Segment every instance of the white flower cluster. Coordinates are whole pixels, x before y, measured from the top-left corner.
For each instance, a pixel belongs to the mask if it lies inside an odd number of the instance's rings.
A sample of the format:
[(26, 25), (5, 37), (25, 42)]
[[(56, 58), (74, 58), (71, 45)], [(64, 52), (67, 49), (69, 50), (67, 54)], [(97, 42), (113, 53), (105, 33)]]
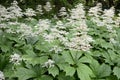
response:
[(49, 50), (51, 51), (55, 51), (55, 53), (58, 53), (62, 51), (62, 49), (58, 46), (54, 46), (54, 47)]
[[(87, 26), (82, 26), (82, 25), (80, 27), (77, 27), (73, 31), (77, 31), (71, 35), (73, 35), (73, 37), (69, 39), (69, 41), (63, 43), (65, 44), (65, 46), (69, 47), (70, 49), (75, 49), (75, 50), (89, 51), (90, 48), (92, 48), (90, 44), (92, 42), (94, 41), (91, 36), (87, 35), (87, 31), (88, 31), (88, 29)], [(84, 24), (85, 25), (85, 24)], [(81, 30), (82, 30), (82, 31)], [(81, 32), (80, 32), (81, 31)]]
[(42, 5), (38, 5), (36, 9), (37, 10), (39, 14), (43, 14)]
[(31, 8), (27, 8), (25, 13), (24, 14), (29, 17), (35, 16), (36, 14), (36, 12)]
[(19, 65), (21, 60), (22, 60), (19, 54), (14, 54), (10, 56), (10, 62), (14, 64), (15, 65)]
[(115, 32), (114, 27), (119, 27), (120, 23), (120, 17), (115, 18), (115, 11), (114, 7), (112, 7), (109, 9), (102, 10), (101, 6), (99, 3), (97, 6), (93, 7), (89, 10), (89, 16), (91, 16), (91, 20), (95, 23), (98, 25), (96, 26), (105, 27), (106, 27), (109, 32), (108, 36), (109, 34), (110, 36), (110, 42), (112, 43), (116, 43), (115, 39), (113, 38), (116, 37), (116, 30)]
[(99, 17), (100, 13), (101, 15), (102, 9), (102, 5), (103, 4), (99, 3), (94, 7), (91, 7), (88, 12), (90, 13), (87, 15), (92, 16)]
[(30, 28), (32, 27), (23, 23), (21, 23), (18, 30), (17, 31), (17, 32), (22, 34), (21, 37), (22, 37), (35, 36), (35, 33), (34, 33), (32, 28)]
[(63, 40), (65, 34), (66, 36), (67, 32), (65, 30), (61, 30), (65, 28), (64, 24), (60, 21), (59, 21), (55, 24), (57, 25), (54, 25), (50, 26), (49, 31), (50, 31), (49, 35), (48, 33), (44, 33), (43, 36), (44, 37), (46, 41), (51, 42), (52, 42), (56, 39), (59, 39), (61, 41), (62, 38)]
[(70, 38), (66, 38), (67, 40), (64, 39), (63, 44), (69, 49), (80, 50), (85, 51), (89, 51), (89, 50), (91, 47), (90, 43), (94, 41), (91, 36), (87, 35), (87, 33), (89, 30), (89, 28), (87, 26), (85, 17), (85, 13), (84, 8), (82, 4), (80, 4), (75, 7), (77, 8), (72, 9), (70, 19), (67, 19), (70, 21), (65, 25), (70, 25), (70, 29), (71, 28), (69, 33), (68, 34), (72, 36)]
[(78, 4), (75, 8), (70, 11), (71, 13), (71, 17), (69, 18), (74, 19), (80, 20), (84, 18), (85, 18), (85, 12), (83, 8), (84, 8), (82, 4)]
[[(49, 26), (49, 34), (48, 32), (44, 33), (43, 32), (43, 37), (44, 37), (46, 41), (51, 42), (52, 42), (57, 39), (57, 40), (61, 41), (61, 42), (65, 47), (65, 48), (69, 49), (73, 49), (78, 50), (88, 51), (91, 47), (90, 43), (94, 41), (93, 40), (91, 36), (87, 35), (88, 30), (89, 30), (86, 24), (85, 16), (85, 12), (83, 7), (82, 4), (78, 4), (80, 5), (77, 5), (75, 9), (72, 9), (70, 18), (66, 19), (69, 21), (67, 22), (58, 21), (57, 20), (56, 25)], [(57, 53), (62, 50), (56, 46), (58, 45), (56, 45), (51, 49), (55, 51), (55, 53)], [(69, 31), (67, 31), (69, 26), (69, 29), (70, 27)], [(67, 36), (69, 35), (73, 36), (71, 37)], [(44, 30), (44, 26), (42, 29)]]
[(15, 18), (15, 19), (19, 17), (22, 17), (23, 15), (22, 10), (18, 5), (17, 1), (13, 1), (13, 2), (10, 7), (7, 8), (8, 14), (10, 17), (8, 18)]
[(36, 25), (35, 27), (34, 25), (35, 31), (36, 29), (35, 34), (38, 35), (45, 35), (47, 38), (47, 34), (46, 36), (45, 31), (46, 31), (50, 29), (51, 24), (50, 20), (46, 19), (39, 19), (39, 21)]
[(8, 14), (7, 10), (4, 6), (0, 5), (0, 22), (4, 20), (7, 20), (9, 15), (6, 14)]
[(0, 5), (0, 21), (12, 19), (17, 19), (18, 17), (22, 17), (23, 15), (22, 10), (18, 5), (17, 1), (13, 1), (13, 3), (11, 3), (11, 6), (7, 8), (3, 7), (5, 6)]
[(60, 12), (59, 15), (60, 16), (67, 16), (68, 15), (65, 7), (60, 7), (62, 8), (58, 11)]
[(116, 27), (119, 27), (120, 25), (120, 14), (119, 12), (117, 19), (116, 17), (115, 23)]
[(0, 80), (5, 80), (5, 79), (4, 75), (2, 71), (0, 71)]
[(44, 7), (45, 11), (47, 11), (48, 12), (52, 10), (52, 6), (50, 2), (46, 2), (46, 5)]
[(44, 63), (43, 67), (49, 68), (54, 67), (55, 61), (54, 61), (50, 59), (48, 61)]

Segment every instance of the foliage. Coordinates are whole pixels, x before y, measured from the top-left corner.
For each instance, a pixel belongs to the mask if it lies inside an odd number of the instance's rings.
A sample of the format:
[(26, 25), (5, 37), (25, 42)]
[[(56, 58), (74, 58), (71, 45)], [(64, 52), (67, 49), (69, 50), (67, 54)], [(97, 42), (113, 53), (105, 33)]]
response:
[[(28, 14), (27, 11), (21, 11), (21, 9), (17, 7), (17, 10), (12, 10), (8, 7), (9, 8), (5, 8), (0, 6), (2, 12), (0, 14), (1, 14), (0, 19), (0, 50), (0, 79), (11, 80), (67, 80), (119, 80), (120, 78), (120, 26), (120, 21), (119, 23), (120, 16), (114, 16), (114, 13), (113, 8), (107, 9), (109, 10), (103, 10), (102, 12), (100, 4), (95, 7), (92, 7), (87, 13), (85, 12), (82, 4), (78, 4), (74, 9), (71, 9), (70, 14), (66, 17), (64, 17), (61, 21), (59, 18), (50, 20), (48, 19), (41, 19), (37, 20), (34, 18), (37, 13), (38, 12), (30, 9), (28, 9), (28, 11), (32, 12)], [(17, 4), (15, 1), (12, 7), (16, 8)], [(100, 11), (95, 12), (96, 8)], [(23, 15), (18, 15), (18, 13), (20, 13)], [(14, 16), (10, 16), (13, 15), (14, 13)], [(5, 14), (10, 14), (8, 15)]]

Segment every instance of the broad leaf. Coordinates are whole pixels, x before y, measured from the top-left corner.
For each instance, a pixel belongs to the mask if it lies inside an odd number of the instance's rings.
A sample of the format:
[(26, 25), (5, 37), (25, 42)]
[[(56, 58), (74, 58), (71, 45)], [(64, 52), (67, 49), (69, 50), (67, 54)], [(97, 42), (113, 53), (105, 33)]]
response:
[(64, 70), (66, 72), (66, 76), (71, 76), (71, 78), (74, 74), (76, 70), (74, 67), (66, 66)]
[(74, 60), (72, 56), (69, 51), (64, 51), (62, 54), (66, 62), (68, 62), (70, 64), (74, 64), (74, 61), (72, 60)]
[(111, 72), (111, 67), (109, 65), (103, 64), (102, 64), (99, 69), (98, 72), (98, 77), (101, 78), (105, 77), (110, 76)]
[(66, 76), (64, 72), (62, 72), (58, 75), (57, 79), (60, 80), (76, 80), (74, 77)]
[(113, 71), (114, 75), (116, 75), (119, 80), (120, 78), (120, 68), (118, 67), (114, 67)]
[(18, 77), (19, 80), (26, 80), (30, 78), (36, 77), (36, 74), (33, 70), (24, 68), (17, 68), (17, 71), (15, 72), (15, 76)]
[(78, 76), (80, 79), (81, 80), (93, 80), (90, 78), (94, 76), (94, 75), (91, 69), (86, 65), (81, 63), (81, 64), (78, 65), (77, 72)]
[(48, 69), (49, 74), (52, 74), (54, 77), (59, 74), (59, 69), (55, 66)]

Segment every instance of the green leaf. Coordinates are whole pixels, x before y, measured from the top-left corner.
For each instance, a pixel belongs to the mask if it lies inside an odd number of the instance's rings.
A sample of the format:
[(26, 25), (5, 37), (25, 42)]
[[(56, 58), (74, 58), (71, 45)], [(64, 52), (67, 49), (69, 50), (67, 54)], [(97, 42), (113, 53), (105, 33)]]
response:
[(18, 77), (19, 80), (26, 80), (30, 78), (36, 77), (36, 74), (33, 70), (24, 68), (20, 67), (22, 68), (17, 68), (17, 71), (15, 72), (15, 76)]
[(51, 74), (55, 77), (57, 75), (59, 75), (59, 69), (55, 66), (48, 69), (49, 74)]
[(50, 50), (51, 46), (49, 43), (44, 41), (45, 42), (39, 42), (39, 43), (35, 45), (35, 48), (38, 50), (40, 50), (44, 52), (48, 52)]
[(92, 58), (90, 54), (85, 54), (85, 56), (84, 56), (79, 59), (79, 62), (84, 63), (92, 63), (93, 58)]
[(47, 75), (43, 75), (39, 78), (35, 79), (36, 80), (53, 80), (53, 78), (51, 76)]
[(64, 63), (65, 62), (63, 56), (62, 55), (54, 54), (53, 53), (52, 58), (56, 63), (57, 64)]
[(22, 56), (23, 60), (26, 60), (26, 62), (33, 65), (40, 64), (42, 65), (43, 64), (48, 60), (48, 56), (42, 56), (40, 57), (32, 55), (24, 55)]
[(116, 53), (112, 50), (108, 50), (108, 52), (110, 56), (111, 61), (114, 63), (116, 63), (120, 61), (117, 59), (120, 59)]
[(98, 77), (101, 78), (105, 77), (110, 76), (111, 72), (111, 67), (109, 65), (103, 64), (102, 64), (99, 69), (98, 72)]
[(75, 62), (77, 63), (77, 62), (82, 55), (82, 52), (78, 51), (76, 51), (70, 50), (70, 53)]
[(108, 79), (105, 80), (118, 80), (116, 76), (114, 75), (112, 75), (106, 78)]
[(92, 63), (90, 63), (90, 66), (95, 75), (99, 74), (98, 73), (98, 72), (100, 65), (97, 60), (92, 60)]
[(118, 67), (114, 67), (113, 71), (114, 75), (116, 75), (119, 80), (120, 78), (120, 68)]
[(4, 76), (10, 78), (15, 77), (15, 73), (14, 72), (12, 69), (8, 69), (8, 68), (4, 70)]
[(2, 44), (1, 49), (4, 53), (5, 52), (9, 51), (11, 46), (3, 45)]
[(60, 69), (60, 70), (64, 70), (66, 67), (71, 66), (67, 63), (61, 63), (57, 64)]
[(86, 63), (91, 63), (91, 59), (89, 59), (89, 58), (85, 56), (83, 57), (79, 60), (79, 62)]
[(69, 51), (63, 51), (62, 54), (65, 60), (65, 62), (68, 62), (70, 64), (74, 64), (73, 58)]
[(77, 80), (72, 76), (73, 77), (67, 76), (66, 76), (64, 72), (62, 72), (58, 75), (57, 79), (60, 80)]
[(71, 76), (72, 77), (74, 75), (75, 71), (76, 71), (74, 67), (66, 66), (64, 70), (66, 72), (66, 76)]
[(92, 71), (87, 65), (81, 63), (78, 65), (77, 72), (78, 76), (80, 79), (81, 80), (93, 80), (90, 78), (94, 76), (94, 75)]
[(38, 38), (36, 37), (26, 37), (27, 44), (33, 44), (31, 45), (35, 44), (38, 40)]

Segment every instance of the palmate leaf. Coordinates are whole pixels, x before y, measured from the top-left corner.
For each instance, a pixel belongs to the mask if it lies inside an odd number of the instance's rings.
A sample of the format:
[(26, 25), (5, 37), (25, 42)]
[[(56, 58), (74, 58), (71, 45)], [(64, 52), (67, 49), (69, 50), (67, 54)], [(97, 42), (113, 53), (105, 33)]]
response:
[(72, 76), (73, 77), (67, 76), (66, 76), (64, 72), (62, 72), (58, 75), (57, 79), (60, 80), (77, 80)]
[(118, 80), (116, 76), (114, 75), (112, 75), (108, 77), (104, 80)]
[(113, 71), (114, 75), (116, 75), (119, 80), (120, 78), (120, 68), (118, 67), (114, 67)]
[(32, 45), (36, 43), (38, 40), (38, 38), (36, 37), (26, 37), (26, 43), (28, 44), (32, 44)]
[(49, 74), (53, 74), (51, 75), (54, 76), (54, 77), (59, 74), (59, 69), (55, 66), (48, 69)]
[(47, 75), (43, 75), (39, 78), (35, 79), (36, 80), (53, 80), (53, 78), (51, 76)]
[(77, 63), (79, 59), (82, 55), (82, 52), (78, 51), (70, 50), (70, 53), (75, 63), (76, 62)]
[(103, 64), (99, 67), (98, 73), (98, 77), (101, 78), (105, 77), (110, 76), (111, 72), (111, 67), (109, 65)]
[(66, 72), (66, 76), (71, 76), (71, 78), (74, 74), (76, 70), (74, 67), (66, 66), (64, 70)]
[(38, 64), (42, 64), (41, 65), (45, 63), (48, 59), (48, 56), (42, 56), (40, 57), (32, 55), (24, 55), (21, 57), (25, 60), (27, 60), (25, 61), (29, 64), (35, 65)]
[(36, 74), (33, 70), (24, 68), (20, 67), (22, 68), (17, 68), (17, 71), (15, 73), (15, 77), (18, 77), (18, 80), (26, 80), (30, 78), (36, 77)]
[(68, 63), (59, 63), (61, 64), (57, 64), (61, 71), (62, 69), (66, 74), (66, 76), (73, 76), (76, 70), (73, 66), (72, 68)]
[(71, 56), (69, 51), (64, 51), (62, 54), (65, 60), (65, 62), (68, 62), (70, 64), (74, 64), (74, 61), (72, 55)]
[(80, 63), (79, 64), (77, 70), (78, 78), (79, 76), (80, 80), (93, 80), (90, 78), (95, 76), (94, 75), (92, 71), (87, 65)]

